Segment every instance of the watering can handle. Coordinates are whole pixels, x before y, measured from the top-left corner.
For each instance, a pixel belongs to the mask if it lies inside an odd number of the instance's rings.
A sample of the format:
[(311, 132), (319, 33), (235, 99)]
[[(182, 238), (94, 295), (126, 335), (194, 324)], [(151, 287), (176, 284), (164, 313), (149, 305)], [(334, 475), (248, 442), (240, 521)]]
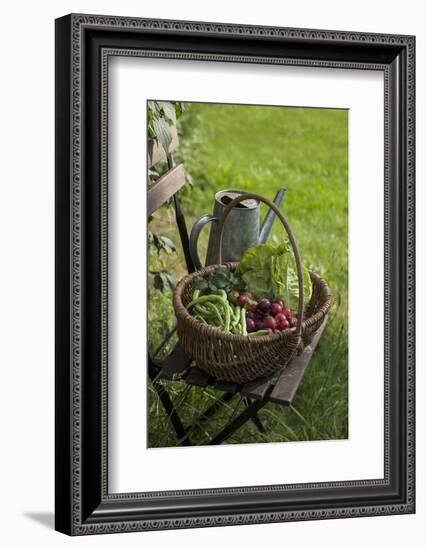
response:
[(299, 252), (294, 235), (286, 219), (278, 207), (269, 199), (254, 193), (248, 193), (239, 196), (232, 200), (226, 207), (222, 215), (219, 223), (217, 237), (215, 245), (215, 251), (214, 264), (222, 264), (222, 244), (223, 230), (226, 219), (233, 207), (237, 206), (241, 202), (248, 199), (255, 199), (265, 204), (271, 208), (284, 227), (290, 241), (296, 265), (298, 280), (299, 297), (298, 299), (297, 322), (295, 329), (295, 333), (300, 337), (303, 313), (304, 297), (304, 286), (302, 266)]
[[(260, 228), (259, 237), (259, 244), (266, 243), (269, 235), (271, 231), (274, 220), (275, 220), (276, 214), (274, 210), (270, 209), (266, 215), (264, 220)], [(273, 201), (274, 204), (279, 208), (280, 208), (282, 202), (287, 189), (280, 188), (277, 193)]]
[(202, 266), (198, 253), (198, 241), (200, 233), (203, 227), (208, 223), (213, 221), (218, 222), (219, 220), (216, 216), (210, 215), (204, 215), (195, 222), (190, 233), (189, 244), (190, 253), (195, 267), (198, 271)]

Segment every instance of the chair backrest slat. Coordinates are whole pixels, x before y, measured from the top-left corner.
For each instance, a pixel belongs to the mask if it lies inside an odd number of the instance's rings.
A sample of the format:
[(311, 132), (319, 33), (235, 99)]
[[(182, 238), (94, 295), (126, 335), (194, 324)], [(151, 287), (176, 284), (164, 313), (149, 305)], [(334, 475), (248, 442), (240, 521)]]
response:
[(147, 203), (148, 216), (154, 212), (169, 200), (185, 183), (185, 176), (183, 164), (180, 165), (176, 166), (167, 172), (160, 178), (158, 180), (148, 187), (148, 199)]

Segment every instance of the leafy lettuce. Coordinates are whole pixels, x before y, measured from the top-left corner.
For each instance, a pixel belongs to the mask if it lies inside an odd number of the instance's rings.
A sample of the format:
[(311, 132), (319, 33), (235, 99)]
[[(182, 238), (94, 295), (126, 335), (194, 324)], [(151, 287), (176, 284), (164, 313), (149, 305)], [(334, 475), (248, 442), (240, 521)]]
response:
[[(297, 309), (299, 296), (297, 270), (293, 253), (289, 242), (285, 241), (277, 247), (266, 243), (247, 249), (241, 258), (236, 274), (245, 284), (248, 290), (254, 293), (257, 298), (268, 297), (275, 299), (282, 299), (286, 305), (293, 310)], [(309, 305), (312, 289), (312, 283), (307, 269), (302, 267), (304, 283), (304, 302), (305, 306)]]

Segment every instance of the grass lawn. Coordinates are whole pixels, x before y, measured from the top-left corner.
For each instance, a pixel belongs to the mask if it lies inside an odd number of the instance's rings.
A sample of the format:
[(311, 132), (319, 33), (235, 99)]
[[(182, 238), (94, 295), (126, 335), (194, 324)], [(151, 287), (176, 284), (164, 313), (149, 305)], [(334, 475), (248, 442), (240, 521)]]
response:
[[(273, 404), (268, 405), (259, 413), (267, 431), (263, 436), (250, 421), (233, 435), (227, 443), (245, 443), (332, 439), (348, 438), (348, 330), (347, 321), (348, 247), (348, 118), (346, 110), (193, 104), (187, 104), (186, 111), (179, 121), (180, 144), (179, 155), (192, 179), (192, 186), (187, 185), (181, 194), (183, 207), (189, 228), (199, 216), (212, 212), (215, 191), (230, 188), (253, 191), (270, 198), (274, 196), (279, 187), (285, 187), (287, 191), (282, 208), (296, 237), (303, 263), (326, 279), (330, 286), (334, 300), (327, 327), (297, 393), (293, 406), (284, 408)], [(188, 423), (219, 396), (220, 392), (190, 388), (183, 394), (186, 385), (175, 382), (167, 384), (180, 415)], [(173, 311), (169, 295), (149, 287), (149, 333), (151, 349), (156, 349), (167, 327), (173, 326)], [(148, 429), (150, 446), (174, 446), (179, 444), (155, 393), (149, 387), (149, 410)], [(177, 281), (185, 272), (183, 254), (177, 245), (178, 251), (169, 255), (149, 256), (149, 270), (169, 269)], [(155, 215), (149, 230), (168, 236), (178, 245), (179, 239), (171, 208), (163, 207)], [(201, 443), (224, 424), (236, 403), (237, 396), (216, 419), (192, 434), (194, 443)], [(269, 242), (280, 242), (284, 229), (276, 221)], [(200, 257), (204, 259), (208, 235), (207, 227), (201, 236)]]

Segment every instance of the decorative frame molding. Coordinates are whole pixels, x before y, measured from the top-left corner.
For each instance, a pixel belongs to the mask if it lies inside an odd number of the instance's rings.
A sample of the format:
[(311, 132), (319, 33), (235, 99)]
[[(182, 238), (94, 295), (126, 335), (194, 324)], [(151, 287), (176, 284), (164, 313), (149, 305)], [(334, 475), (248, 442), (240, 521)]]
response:
[[(56, 373), (56, 529), (72, 535), (317, 519), (410, 513), (414, 513), (414, 294), (415, 50), (415, 37), (345, 32), (85, 15), (71, 15), (56, 20)], [(385, 80), (385, 320), (385, 470), (384, 480), (372, 480), (146, 493), (109, 494), (107, 471), (107, 420), (108, 386), (107, 372), (108, 258), (108, 168), (107, 128), (108, 122), (108, 58), (122, 56), (293, 65), (383, 71)], [(177, 497), (187, 499), (187, 509), (178, 510), (172, 502)], [(400, 317), (394, 320), (389, 317), (390, 304), (398, 306)], [(217, 513), (202, 511), (216, 505)]]

